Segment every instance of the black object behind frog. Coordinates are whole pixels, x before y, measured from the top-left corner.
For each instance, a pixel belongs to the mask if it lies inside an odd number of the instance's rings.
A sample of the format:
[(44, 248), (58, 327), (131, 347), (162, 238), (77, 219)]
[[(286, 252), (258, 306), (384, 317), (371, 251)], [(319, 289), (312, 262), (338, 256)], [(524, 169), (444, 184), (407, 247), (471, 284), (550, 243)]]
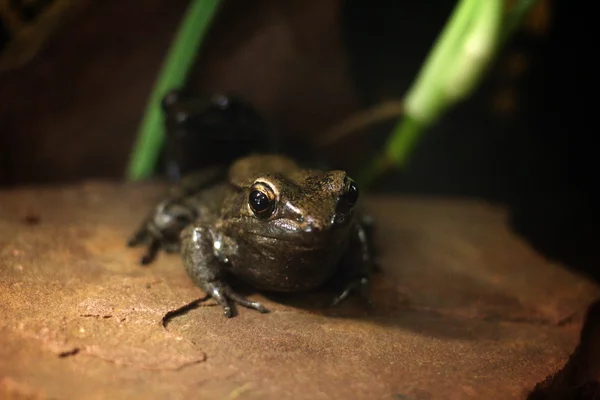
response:
[(171, 181), (179, 181), (181, 177), (193, 171), (216, 165), (225, 165), (242, 156), (253, 152), (268, 153), (276, 153), (280, 151), (279, 138), (274, 129), (266, 122), (252, 105), (237, 97), (224, 94), (217, 94), (207, 97), (196, 96), (179, 90), (172, 90), (164, 98), (162, 102), (166, 132), (166, 140), (161, 167)]

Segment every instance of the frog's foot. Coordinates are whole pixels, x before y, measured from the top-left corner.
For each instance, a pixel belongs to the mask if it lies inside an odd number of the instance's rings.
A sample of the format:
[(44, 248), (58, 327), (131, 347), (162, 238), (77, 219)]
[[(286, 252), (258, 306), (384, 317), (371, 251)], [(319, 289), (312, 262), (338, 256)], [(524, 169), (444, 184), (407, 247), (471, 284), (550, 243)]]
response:
[(150, 243), (147, 248), (146, 253), (141, 257), (140, 262), (141, 265), (147, 265), (153, 262), (156, 258), (159, 251), (161, 247), (161, 243), (160, 241), (156, 239), (152, 239)]
[(369, 296), (368, 291), (370, 283), (370, 279), (365, 276), (353, 280), (348, 283), (342, 292), (342, 293), (335, 297), (332, 302), (332, 306), (336, 306), (346, 299), (350, 294), (357, 291), (361, 298), (367, 302), (370, 306), (372, 304)]
[(174, 242), (169, 242), (165, 243), (159, 239), (152, 239), (149, 245), (145, 254), (141, 258), (140, 263), (143, 265), (147, 265), (151, 263), (157, 258), (158, 252), (162, 249), (167, 253), (172, 254), (180, 252), (180, 243)]
[(260, 303), (251, 301), (235, 292), (228, 286), (220, 283), (211, 282), (204, 285), (203, 289), (223, 307), (223, 313), (225, 317), (229, 318), (233, 316), (232, 309), (229, 300), (248, 308), (256, 310), (262, 313), (267, 313), (270, 311)]
[(142, 227), (132, 235), (132, 237), (128, 240), (127, 245), (129, 247), (135, 247), (147, 241), (147, 240), (149, 236), (147, 229), (144, 227)]
[(146, 252), (140, 259), (140, 264), (147, 265), (154, 261), (161, 246), (160, 241), (157, 239), (152, 237), (145, 226), (141, 228), (128, 240), (127, 245), (129, 247), (136, 247), (143, 244), (148, 244)]
[(142, 245), (147, 245), (146, 251), (140, 259), (140, 265), (147, 265), (153, 262), (156, 258), (160, 250), (163, 249), (168, 253), (178, 253), (181, 245), (178, 243), (165, 242), (162, 238), (154, 236), (146, 227), (142, 227), (131, 237), (127, 243), (127, 247), (136, 247)]

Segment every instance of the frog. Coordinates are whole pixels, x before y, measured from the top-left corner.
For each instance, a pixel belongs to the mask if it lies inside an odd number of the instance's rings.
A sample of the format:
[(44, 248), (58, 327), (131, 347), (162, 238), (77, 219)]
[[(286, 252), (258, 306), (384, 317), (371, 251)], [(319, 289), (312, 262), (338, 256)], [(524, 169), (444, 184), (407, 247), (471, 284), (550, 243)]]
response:
[(374, 267), (373, 252), (363, 212), (358, 208), (359, 193), (357, 183), (343, 170), (305, 169), (289, 157), (275, 154), (253, 154), (239, 159), (228, 168), (226, 181), (206, 187), (194, 194), (195, 219), (181, 230), (179, 249), (185, 270), (193, 282), (220, 305), (224, 316), (228, 318), (233, 316), (233, 306), (238, 305), (264, 313), (270, 312), (262, 303), (251, 300), (234, 290), (229, 282), (235, 277), (260, 291), (281, 292), (308, 292), (319, 288), (332, 279), (342, 279), (343, 285), (332, 301), (332, 305), (339, 304), (355, 291), (364, 299), (370, 302), (368, 292)]
[(161, 249), (168, 253), (180, 253), (186, 272), (195, 284), (220, 304), (226, 317), (233, 316), (232, 302), (262, 312), (269, 312), (262, 304), (251, 301), (234, 291), (228, 283), (229, 279), (237, 277), (258, 289), (275, 292), (293, 292), (310, 291), (337, 277), (342, 280), (342, 291), (332, 300), (332, 305), (338, 305), (354, 291), (370, 304), (368, 290), (372, 272), (378, 270), (374, 259), (373, 220), (358, 207), (358, 186), (344, 171), (302, 166), (289, 157), (270, 154), (254, 154), (239, 159), (228, 167), (222, 165), (204, 169), (188, 175), (170, 189), (146, 217), (128, 242), (129, 247), (144, 244), (148, 246), (139, 263), (146, 264), (152, 263)]

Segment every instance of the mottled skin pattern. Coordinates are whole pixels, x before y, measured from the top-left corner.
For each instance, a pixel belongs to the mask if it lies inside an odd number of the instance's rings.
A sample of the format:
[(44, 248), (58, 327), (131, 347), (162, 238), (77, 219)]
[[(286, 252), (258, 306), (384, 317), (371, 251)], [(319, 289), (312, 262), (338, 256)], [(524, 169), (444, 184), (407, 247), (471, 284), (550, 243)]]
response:
[[(171, 208), (181, 215), (193, 217), (193, 221), (181, 229), (179, 249), (187, 272), (193, 281), (220, 304), (226, 317), (232, 316), (231, 301), (262, 312), (268, 312), (263, 305), (249, 300), (234, 291), (227, 283), (227, 276), (231, 274), (259, 289), (270, 291), (287, 292), (307, 291), (321, 286), (337, 272), (346, 282), (344, 291), (334, 298), (335, 305), (355, 290), (365, 297), (373, 264), (371, 250), (363, 222), (355, 210), (358, 192), (354, 182), (342, 171), (326, 171), (302, 169), (289, 159), (281, 156), (255, 155), (240, 159), (230, 167), (226, 182), (209, 185), (199, 183), (200, 190), (171, 202)], [(170, 236), (184, 223), (170, 226), (168, 235), (158, 234), (154, 237)], [(171, 239), (165, 249), (169, 251), (169, 246), (178, 246)], [(156, 215), (149, 220), (161, 219)]]

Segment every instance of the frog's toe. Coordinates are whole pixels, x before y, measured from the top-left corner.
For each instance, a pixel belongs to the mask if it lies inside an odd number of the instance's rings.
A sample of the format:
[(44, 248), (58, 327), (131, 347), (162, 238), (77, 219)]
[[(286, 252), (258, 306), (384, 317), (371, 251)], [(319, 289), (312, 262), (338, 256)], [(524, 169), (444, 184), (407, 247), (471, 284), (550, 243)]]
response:
[(143, 236), (139, 235), (134, 235), (136, 236), (132, 236), (127, 242), (127, 246), (130, 247), (135, 247), (139, 245), (143, 242), (144, 239)]
[(216, 302), (222, 306), (223, 311), (223, 315), (227, 318), (231, 318), (233, 316), (233, 312), (226, 295), (225, 294), (223, 289), (220, 284), (210, 283), (204, 284), (204, 291), (212, 297)]
[(128, 241), (127, 244), (128, 247), (134, 247), (139, 245), (145, 242), (148, 238), (148, 232), (146, 228), (142, 227), (131, 236)]
[(155, 259), (156, 257), (153, 255), (146, 253), (140, 259), (140, 264), (143, 265), (148, 265), (152, 263)]
[(256, 302), (250, 302), (246, 305), (245, 306), (247, 307), (255, 310), (261, 313), (268, 313), (271, 311), (268, 309), (260, 303)]
[(233, 311), (230, 305), (229, 300), (248, 308), (256, 310), (262, 313), (267, 313), (270, 311), (260, 303), (251, 301), (245, 297), (235, 292), (228, 286), (222, 283), (216, 282), (218, 283), (205, 283), (203, 286), (204, 291), (220, 304), (223, 308), (223, 312), (225, 317), (229, 318), (233, 316)]
[(227, 292), (227, 297), (228, 297), (235, 302), (245, 307), (259, 311), (261, 313), (269, 313), (270, 311), (265, 307), (261, 303), (252, 301), (243, 296), (236, 293), (229, 289)]
[(371, 303), (368, 291), (369, 287), (370, 280), (366, 277), (362, 277), (362, 278), (351, 281), (345, 288), (341, 294), (335, 297), (332, 302), (332, 306), (336, 306), (346, 299), (352, 292), (357, 292), (367, 303)]
[(256, 306), (252, 307), (261, 313), (268, 313), (271, 311), (262, 305), (263, 304), (258, 303), (254, 303), (255, 305)]
[(337, 296), (334, 297), (331, 304), (332, 306), (336, 306), (339, 304), (348, 297), (352, 289), (346, 288), (342, 293)]
[(228, 305), (224, 305), (223, 308), (223, 314), (226, 318), (230, 318), (234, 315), (233, 314), (231, 307)]
[(160, 249), (161, 245), (160, 241), (156, 240), (153, 240), (149, 245), (145, 254), (141, 257), (140, 262), (140, 264), (145, 265), (147, 265), (151, 263), (156, 259), (158, 252)]

